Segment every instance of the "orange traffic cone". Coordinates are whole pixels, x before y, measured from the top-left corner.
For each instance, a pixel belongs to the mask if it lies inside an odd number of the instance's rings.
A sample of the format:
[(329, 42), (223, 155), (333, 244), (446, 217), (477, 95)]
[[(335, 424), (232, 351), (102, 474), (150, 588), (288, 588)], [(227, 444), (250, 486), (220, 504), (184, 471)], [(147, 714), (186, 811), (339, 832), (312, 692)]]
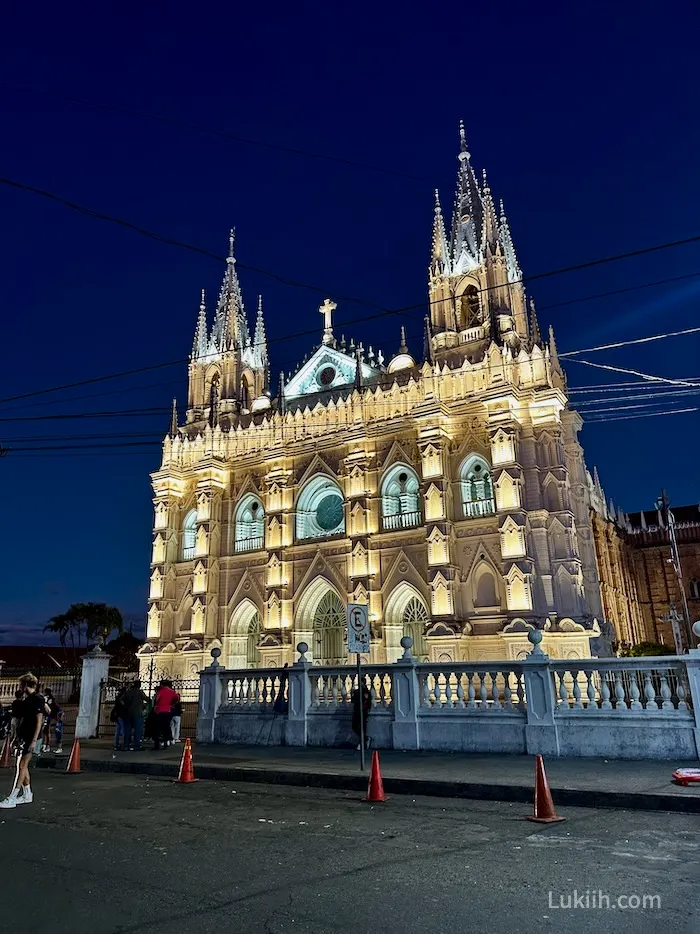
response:
[(546, 823), (563, 821), (565, 818), (558, 816), (555, 811), (552, 797), (546, 775), (542, 755), (536, 755), (536, 765), (534, 809), (533, 815), (526, 819), (536, 822)]
[(369, 779), (367, 795), (363, 800), (367, 802), (374, 803), (383, 802), (387, 800), (384, 793), (382, 777), (380, 767), (379, 753), (375, 750), (372, 756), (371, 770)]
[(12, 768), (14, 765), (11, 746), (10, 737), (7, 736), (3, 745), (2, 754), (0, 758), (0, 768)]
[(197, 781), (194, 775), (191, 744), (191, 739), (186, 739), (178, 774), (177, 783), (192, 783)]
[(77, 774), (81, 772), (80, 763), (80, 746), (79, 741), (76, 737), (73, 744), (67, 766), (65, 772), (67, 774)]

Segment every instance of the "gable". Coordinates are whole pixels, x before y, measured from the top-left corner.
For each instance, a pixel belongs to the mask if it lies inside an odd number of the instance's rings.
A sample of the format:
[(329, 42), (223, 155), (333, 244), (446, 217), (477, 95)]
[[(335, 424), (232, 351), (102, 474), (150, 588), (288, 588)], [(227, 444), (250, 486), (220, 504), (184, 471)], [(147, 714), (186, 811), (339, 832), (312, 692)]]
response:
[[(355, 380), (356, 358), (329, 346), (322, 345), (288, 382), (284, 390), (285, 399), (290, 400), (302, 396), (353, 385)], [(362, 379), (369, 380), (380, 374), (381, 371), (362, 362)]]

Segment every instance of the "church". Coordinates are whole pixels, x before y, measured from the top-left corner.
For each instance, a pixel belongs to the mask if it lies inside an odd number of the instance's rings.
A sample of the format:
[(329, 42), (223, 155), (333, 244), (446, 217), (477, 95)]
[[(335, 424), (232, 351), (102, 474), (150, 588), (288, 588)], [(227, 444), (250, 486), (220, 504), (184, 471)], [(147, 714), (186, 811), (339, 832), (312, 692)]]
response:
[(142, 670), (151, 663), (173, 677), (191, 677), (211, 661), (211, 648), (221, 648), (221, 663), (230, 668), (274, 667), (295, 662), (297, 642), (306, 642), (314, 664), (349, 664), (345, 632), (347, 603), (367, 603), (372, 631), (370, 662), (394, 662), (402, 653), (400, 638), (410, 634), (419, 660), (477, 661), (517, 659), (530, 649), (526, 633), (535, 626), (543, 631), (542, 649), (554, 658), (587, 658), (600, 631), (601, 596), (591, 524), (591, 488), (578, 435), (583, 421), (571, 407), (552, 329), (543, 337), (532, 300), (528, 302), (503, 202), (497, 210), (487, 176), (476, 174), (461, 126), (456, 199), (449, 234), (436, 191), (422, 360), (412, 357), (400, 328), (394, 354), (373, 351), (371, 335), (348, 341), (334, 328), (335, 303), (328, 298), (308, 316), (319, 323), (319, 341), (299, 370), (282, 377), (273, 394), (262, 300), (258, 302), (252, 334), (240, 287), (232, 235), (223, 280), (211, 323), (203, 293), (189, 365), (189, 394), (184, 424), (179, 423), (175, 406), (159, 469), (152, 474), (155, 509), (146, 642), (139, 652)]

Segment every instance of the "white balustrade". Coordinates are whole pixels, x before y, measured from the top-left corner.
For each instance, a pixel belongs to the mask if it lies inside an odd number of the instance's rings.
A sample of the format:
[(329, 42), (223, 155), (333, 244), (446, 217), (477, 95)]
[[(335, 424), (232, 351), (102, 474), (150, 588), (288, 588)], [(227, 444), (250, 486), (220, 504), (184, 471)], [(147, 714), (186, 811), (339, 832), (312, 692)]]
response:
[(276, 669), (248, 670), (222, 670), (221, 675), (223, 685), (221, 705), (224, 709), (234, 707), (245, 709), (262, 710), (266, 708), (272, 708), (279, 697), (287, 698), (287, 679), (284, 670)]
[(655, 714), (659, 712), (684, 714), (689, 712), (690, 693), (686, 669), (682, 662), (661, 657), (655, 658), (588, 659), (564, 662), (554, 661), (549, 665), (554, 681), (558, 715), (604, 712), (619, 714)]
[(425, 663), (417, 666), (420, 696), (420, 712), (433, 711), (463, 711), (468, 714), (503, 712), (525, 713), (525, 692), (522, 666), (511, 663), (490, 663), (477, 665), (468, 663)]
[[(349, 666), (313, 666), (308, 673), (311, 686), (311, 708), (315, 710), (348, 707), (352, 704), (352, 692), (357, 688), (357, 677), (356, 670)], [(373, 709), (390, 709), (392, 702), (391, 692), (392, 678), (390, 666), (367, 666), (362, 667), (362, 675), (371, 692)]]

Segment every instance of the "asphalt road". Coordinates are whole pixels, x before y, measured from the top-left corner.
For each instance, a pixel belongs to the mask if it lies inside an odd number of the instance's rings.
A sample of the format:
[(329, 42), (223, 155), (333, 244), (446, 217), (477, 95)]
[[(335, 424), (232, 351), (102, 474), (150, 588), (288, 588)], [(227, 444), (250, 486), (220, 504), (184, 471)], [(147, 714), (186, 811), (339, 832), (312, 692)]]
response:
[[(22, 934), (217, 934), (358, 932), (526, 934), (546, 931), (699, 934), (700, 816), (568, 808), (566, 822), (542, 827), (522, 819), (525, 805), (397, 796), (376, 807), (361, 803), (358, 794), (273, 786), (206, 782), (182, 786), (164, 780), (112, 774), (63, 775), (40, 771), (34, 774), (35, 804), (0, 813), (0, 930)], [(658, 895), (660, 908), (618, 907), (617, 899)], [(592, 899), (601, 890), (612, 907), (590, 907)], [(569, 901), (578, 896), (580, 907), (560, 908)]]

